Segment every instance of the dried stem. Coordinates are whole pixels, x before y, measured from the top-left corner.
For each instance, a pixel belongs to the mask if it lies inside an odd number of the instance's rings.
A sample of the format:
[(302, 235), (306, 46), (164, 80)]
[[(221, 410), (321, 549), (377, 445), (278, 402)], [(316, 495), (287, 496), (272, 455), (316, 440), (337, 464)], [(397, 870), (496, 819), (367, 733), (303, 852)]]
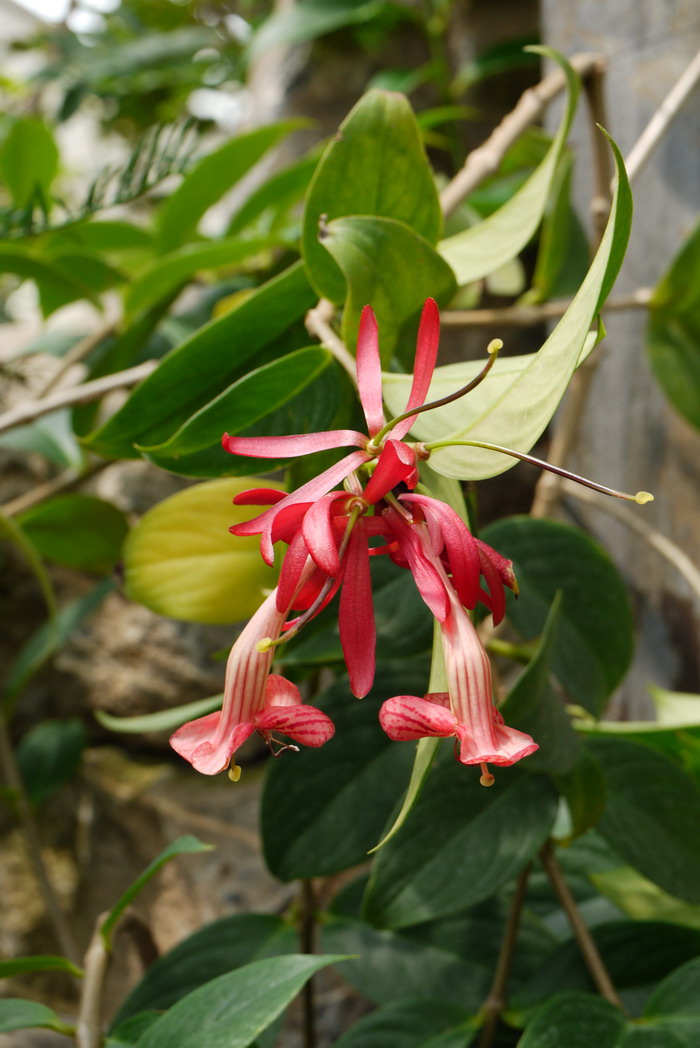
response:
[(700, 80), (700, 51), (699, 51), (658, 108), (626, 158), (626, 166), (630, 183), (635, 180)]
[(101, 932), (101, 926), (108, 915), (106, 911), (98, 917), (90, 943), (84, 959), (84, 967), (85, 973), (76, 1028), (76, 1048), (99, 1048), (102, 1043), (102, 994), (110, 956), (107, 946)]
[(152, 373), (157, 366), (158, 361), (147, 361), (137, 366), (57, 392), (47, 397), (20, 405), (0, 415), (0, 433), (33, 421), (45, 415), (62, 408), (93, 402), (112, 390), (130, 388)]
[(700, 598), (700, 572), (687, 555), (669, 538), (649, 525), (640, 515), (626, 510), (618, 503), (587, 489), (582, 488), (570, 481), (563, 481), (564, 492), (606, 513), (625, 525), (637, 534), (651, 547), (667, 560), (681, 575), (692, 590), (696, 597)]
[[(504, 155), (528, 126), (539, 119), (549, 103), (564, 89), (566, 81), (562, 70), (556, 69), (545, 77), (538, 85), (525, 91), (513, 110), (505, 117), (483, 145), (470, 153), (463, 167), (441, 193), (441, 204), (444, 215), (448, 215), (486, 178), (496, 172)], [(593, 71), (602, 69), (605, 60), (602, 55), (594, 53), (579, 53), (569, 60), (574, 70), (585, 80)]]
[[(312, 879), (303, 879), (300, 884), (299, 907), (299, 933), (300, 953), (311, 954), (315, 952), (316, 901)], [(304, 1048), (315, 1048), (316, 1044), (315, 1009), (313, 978), (309, 978), (305, 984), (302, 993), (304, 1040)]]
[(490, 1048), (494, 1037), (500, 1016), (506, 1004), (506, 992), (520, 920), (526, 894), (528, 881), (532, 864), (528, 864), (522, 871), (518, 879), (515, 892), (512, 900), (491, 988), (482, 1009), (485, 1014), (485, 1020), (481, 1033), (479, 1044), (480, 1048)]
[(59, 384), (61, 380), (71, 367), (80, 362), (106, 338), (114, 332), (118, 325), (118, 320), (114, 319), (106, 323), (96, 331), (81, 338), (65, 355), (58, 370), (51, 376), (37, 394), (37, 399), (43, 398)]
[(329, 351), (348, 374), (354, 386), (357, 387), (356, 368), (354, 359), (343, 342), (330, 325), (335, 310), (333, 304), (325, 299), (320, 299), (317, 306), (308, 311), (305, 318), (305, 325), (309, 334), (317, 337), (323, 346)]
[(561, 867), (549, 841), (540, 852), (540, 859), (557, 897), (566, 914), (589, 972), (600, 994), (612, 1004), (623, 1011), (624, 1009), (595, 943), (581, 915), (575, 900), (567, 884)]
[(43, 858), (41, 841), (24, 785), (16, 762), (4, 716), (0, 716), (0, 760), (5, 780), (16, 801), (18, 814), (46, 910), (62, 953), (75, 964), (79, 964), (79, 953), (69, 924), (57, 897)]
[[(441, 324), (445, 327), (498, 326), (527, 327), (562, 317), (571, 304), (571, 299), (552, 301), (535, 305), (517, 305), (498, 308), (467, 310), (447, 310), (441, 312)], [(606, 311), (621, 311), (633, 309), (647, 309), (654, 289), (643, 287), (630, 293), (618, 296), (607, 301), (605, 307)]]
[(19, 514), (35, 505), (64, 491), (70, 490), (100, 472), (112, 463), (106, 460), (97, 462), (82, 472), (72, 467), (65, 470), (54, 477), (17, 497), (0, 507), (0, 512), (9, 517)]

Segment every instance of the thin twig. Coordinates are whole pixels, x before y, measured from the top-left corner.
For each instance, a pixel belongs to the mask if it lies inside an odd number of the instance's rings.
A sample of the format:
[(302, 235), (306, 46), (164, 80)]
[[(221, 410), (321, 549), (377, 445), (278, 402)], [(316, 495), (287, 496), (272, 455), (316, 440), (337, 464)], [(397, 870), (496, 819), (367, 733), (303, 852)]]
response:
[(630, 183), (636, 179), (692, 92), (700, 81), (700, 50), (695, 56), (656, 111), (626, 158), (626, 167)]
[(520, 920), (526, 894), (528, 881), (532, 864), (528, 864), (520, 874), (512, 900), (491, 988), (482, 1009), (485, 1014), (485, 1021), (481, 1032), (479, 1048), (490, 1048), (493, 1040), (500, 1016), (506, 1004), (506, 992)]
[(317, 306), (308, 311), (305, 318), (305, 325), (309, 334), (314, 335), (346, 371), (354, 384), (357, 388), (356, 368), (354, 359), (343, 342), (330, 325), (335, 310), (333, 304), (325, 299), (320, 299)]
[(563, 481), (564, 492), (604, 512), (622, 523), (641, 537), (650, 547), (654, 549), (674, 567), (689, 585), (696, 597), (700, 598), (700, 572), (684, 551), (665, 535), (649, 525), (640, 514), (627, 510), (616, 501), (579, 486), (571, 481)]
[(50, 396), (23, 404), (0, 415), (0, 433), (33, 421), (45, 415), (62, 408), (93, 402), (109, 392), (119, 389), (126, 389), (136, 384), (151, 374), (159, 363), (152, 360), (126, 370), (105, 376), (55, 393)]
[(47, 481), (24, 493), (0, 507), (0, 512), (7, 516), (14, 516), (56, 495), (74, 488), (103, 470), (112, 463), (106, 460), (96, 462), (86, 470), (80, 471), (73, 467), (68, 468)]
[[(537, 85), (525, 91), (513, 110), (503, 119), (484, 144), (470, 153), (463, 167), (441, 193), (441, 203), (443, 214), (448, 215), (485, 179), (496, 172), (505, 154), (527, 127), (539, 119), (549, 103), (564, 89), (566, 82), (563, 71), (557, 68)], [(598, 53), (580, 53), (570, 58), (570, 63), (576, 72), (585, 80), (593, 71), (604, 68), (605, 58)]]
[[(303, 879), (300, 885), (299, 908), (299, 934), (300, 952), (306, 954), (314, 954), (315, 946), (316, 903), (313, 883), (311, 879)], [(309, 978), (305, 984), (302, 993), (304, 1036), (304, 1048), (316, 1048), (315, 1008), (313, 979)]]
[(76, 1027), (76, 1048), (99, 1048), (102, 1043), (102, 996), (105, 978), (110, 958), (110, 954), (100, 928), (108, 915), (106, 911), (98, 917), (92, 937), (84, 959), (84, 968), (85, 972)]
[(46, 910), (62, 953), (75, 964), (79, 964), (79, 952), (65, 914), (58, 900), (43, 857), (41, 841), (31, 808), (10, 741), (6, 723), (4, 716), (0, 716), (0, 763), (3, 769), (6, 783), (16, 801), (18, 814)]
[(623, 1011), (625, 1010), (612, 982), (596, 945), (581, 915), (575, 900), (567, 884), (561, 867), (549, 841), (540, 851), (540, 859), (557, 897), (568, 918), (588, 970), (601, 996)]
[(604, 93), (604, 67), (595, 67), (584, 81), (584, 90), (590, 115), (590, 126), (592, 142), (593, 172), (594, 183), (590, 208), (594, 234), (592, 248), (594, 254), (602, 240), (610, 211), (612, 194), (614, 190), (612, 179), (612, 155), (607, 142), (599, 128), (608, 126)]
[[(441, 324), (445, 327), (499, 326), (528, 327), (562, 317), (571, 304), (570, 298), (531, 305), (516, 305), (498, 308), (467, 310), (446, 310), (441, 312)], [(648, 308), (654, 289), (643, 287), (629, 293), (607, 300), (605, 307), (606, 311), (619, 311)]]
[(96, 331), (81, 338), (65, 355), (58, 370), (49, 378), (45, 384), (36, 394), (37, 399), (41, 399), (57, 386), (61, 380), (71, 367), (80, 362), (106, 338), (116, 330), (119, 320), (115, 318), (103, 325)]

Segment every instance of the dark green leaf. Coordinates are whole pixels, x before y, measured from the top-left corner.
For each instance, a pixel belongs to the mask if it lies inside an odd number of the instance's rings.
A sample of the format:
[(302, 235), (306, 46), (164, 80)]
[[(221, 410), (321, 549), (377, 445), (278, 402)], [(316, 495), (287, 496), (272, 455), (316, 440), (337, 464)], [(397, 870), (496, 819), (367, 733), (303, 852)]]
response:
[(643, 1021), (656, 1029), (668, 1030), (677, 1034), (690, 1046), (700, 1043), (700, 957), (689, 961), (666, 978), (651, 996), (644, 1011)]
[(101, 924), (100, 931), (108, 950), (111, 946), (112, 935), (118, 921), (126, 908), (153, 877), (166, 863), (180, 854), (195, 853), (211, 850), (213, 846), (202, 842), (195, 837), (188, 834), (178, 838), (165, 848), (123, 894)]
[(586, 748), (579, 748), (576, 764), (566, 775), (558, 775), (554, 777), (555, 784), (567, 806), (570, 822), (567, 834), (568, 840), (578, 837), (597, 825), (604, 811), (606, 799), (606, 789), (605, 776), (601, 765)]
[(141, 1037), (146, 1031), (160, 1016), (159, 1012), (142, 1012), (122, 1022), (112, 1030), (104, 1042), (105, 1048), (131, 1048), (132, 1045), (136, 1045)]
[(69, 566), (101, 574), (110, 572), (121, 555), (122, 543), (128, 532), (128, 525), (124, 514), (113, 505), (93, 496), (71, 494), (58, 496), (38, 504), (20, 515), (18, 519), (26, 533), (43, 556)]
[(0, 1034), (22, 1029), (38, 1027), (46, 1027), (65, 1034), (70, 1034), (73, 1029), (62, 1022), (53, 1010), (40, 1003), (16, 998), (5, 998), (0, 1001)]
[(484, 529), (484, 539), (506, 556), (513, 560), (520, 587), (520, 598), (516, 601), (509, 600), (508, 617), (525, 639), (530, 640), (542, 633), (550, 606), (557, 592), (562, 591), (562, 618), (553, 649), (552, 667), (560, 682), (575, 703), (599, 714), (626, 671), (633, 652), (633, 630), (628, 598), (621, 578), (607, 555), (600, 546), (582, 532), (561, 523), (522, 517), (504, 520)]
[(184, 179), (181, 185), (166, 201), (160, 210), (157, 249), (160, 254), (172, 251), (193, 237), (200, 219), (208, 209), (256, 163), (274, 145), (291, 131), (303, 125), (302, 121), (289, 120), (259, 128), (233, 139), (199, 161)]
[(342, 273), (318, 239), (319, 223), (350, 215), (363, 215), (397, 219), (433, 245), (441, 230), (441, 210), (431, 171), (426, 159), (415, 117), (407, 99), (395, 93), (373, 90), (362, 97), (341, 125), (338, 134), (325, 153), (310, 186), (305, 210), (302, 249), (310, 280), (319, 294), (336, 302), (342, 302), (345, 296), (345, 281)]
[(253, 59), (269, 48), (281, 44), (288, 46), (304, 42), (349, 25), (360, 24), (375, 17), (387, 8), (386, 0), (303, 0), (290, 8), (277, 11), (264, 20), (252, 39), (249, 49), (249, 57)]
[(247, 1048), (299, 992), (306, 981), (318, 970), (341, 959), (333, 956), (320, 957), (293, 955), (259, 961), (214, 979), (185, 996), (149, 1028), (139, 1042), (139, 1048)]
[(87, 733), (81, 720), (74, 718), (63, 720), (46, 720), (34, 726), (22, 738), (17, 751), (17, 761), (30, 803), (36, 805), (41, 804), (58, 788), (74, 776), (80, 764), (83, 750), (87, 743)]
[(0, 173), (10, 191), (14, 204), (18, 209), (48, 201), (49, 189), (58, 169), (59, 153), (52, 134), (40, 118), (31, 116), (16, 120), (7, 134), (0, 150)]
[(361, 702), (351, 696), (346, 680), (341, 680), (312, 702), (330, 715), (336, 726), (336, 736), (320, 750), (304, 749), (298, 754), (275, 763), (269, 770), (263, 795), (262, 828), (265, 857), (271, 871), (282, 880), (327, 875), (360, 863), (375, 843), (403, 788), (409, 772), (412, 754), (410, 749), (391, 742), (378, 724), (379, 700), (406, 690), (410, 691), (423, 689), (426, 681), (416, 680), (410, 669), (379, 666), (371, 696)]
[(453, 273), (429, 242), (403, 223), (391, 218), (353, 216), (337, 219), (325, 226), (321, 233), (321, 243), (336, 261), (346, 280), (347, 296), (343, 310), (342, 335), (347, 346), (355, 347), (361, 311), (368, 304), (373, 307), (379, 324), (381, 356), (385, 366), (390, 362), (400, 329), (405, 321), (417, 314), (428, 296), (447, 302), (456, 289)]
[[(453, 759), (450, 744), (430, 775), (409, 818), (398, 833), (377, 852), (365, 903), (366, 918), (383, 927), (401, 928), (453, 913), (489, 897), (520, 871), (546, 840), (556, 813), (556, 797), (547, 779), (528, 775), (513, 768), (498, 768), (495, 784), (489, 790), (480, 785), (477, 772)], [(409, 743), (394, 744), (414, 748)]]
[[(128, 281), (127, 273), (111, 265), (103, 259), (97, 251), (71, 249), (53, 253), (48, 256), (54, 266), (64, 274), (70, 274), (71, 281), (78, 282), (90, 291), (90, 296), (96, 301), (100, 293)], [(36, 279), (43, 315), (48, 316), (56, 310), (82, 296), (69, 288), (63, 289), (57, 286), (51, 277), (47, 283), (38, 275)]]
[(652, 369), (659, 383), (676, 410), (695, 426), (700, 428), (700, 222), (672, 262), (670, 268), (656, 288), (651, 302), (647, 332), (647, 351)]
[(700, 820), (700, 790), (694, 781), (670, 760), (647, 747), (630, 742), (597, 738), (587, 744), (604, 767), (608, 793), (605, 811), (599, 825), (600, 831), (626, 861), (665, 890), (691, 902), (700, 902), (700, 836), (697, 831)]
[(19, 958), (8, 960), (0, 960), (0, 978), (12, 977), (29, 972), (40, 971), (64, 971), (78, 977), (83, 975), (83, 971), (66, 958), (61, 956), (43, 955)]
[(215, 921), (198, 930), (154, 962), (124, 1001), (112, 1022), (112, 1029), (130, 1017), (149, 1010), (164, 1011), (193, 990), (217, 977), (258, 959), (294, 952), (297, 942), (295, 930), (280, 918), (270, 914), (236, 914)]
[(297, 264), (258, 289), (229, 312), (205, 325), (165, 357), (156, 371), (134, 391), (122, 409), (87, 439), (87, 443), (98, 452), (109, 457), (135, 457), (133, 444), (154, 445), (166, 440), (187, 420), (246, 372), (250, 362), (300, 319), (315, 302), (315, 297), (307, 281), (301, 264)]
[(559, 592), (551, 605), (541, 642), (532, 660), (509, 693), (501, 711), (508, 725), (531, 735), (541, 748), (528, 759), (528, 771), (539, 770), (557, 775), (562, 775), (571, 772), (579, 756), (580, 744), (560, 696), (555, 693), (550, 677), (552, 660), (556, 646), (561, 610), (561, 600)]
[(148, 714), (129, 717), (124, 717), (111, 715), (102, 710), (94, 710), (95, 716), (99, 723), (110, 731), (141, 735), (153, 732), (171, 731), (185, 723), (221, 708), (223, 700), (223, 693), (209, 698)]
[(21, 648), (11, 669), (5, 692), (11, 697), (15, 696), (48, 658), (66, 642), (72, 632), (101, 602), (114, 587), (112, 579), (106, 579), (86, 595), (71, 602), (58, 611), (53, 621), (40, 627)]
[(443, 1048), (464, 1048), (471, 1043), (474, 1033), (468, 1013), (463, 1009), (439, 999), (431, 998), (424, 991), (412, 1000), (403, 1000), (386, 1005), (362, 1018), (356, 1023), (335, 1042), (334, 1048), (428, 1048), (439, 1034), (450, 1034), (450, 1041), (439, 1041)]
[(623, 1013), (610, 1003), (597, 996), (580, 993), (558, 993), (537, 1012), (519, 1043), (519, 1048), (597, 1048), (619, 1048), (626, 1024)]
[(95, 290), (76, 275), (64, 270), (62, 266), (34, 251), (5, 244), (0, 247), (0, 273), (5, 272), (13, 273), (23, 278), (33, 279), (43, 294), (42, 304), (45, 316), (58, 306), (66, 302), (85, 298), (97, 305), (98, 299)]

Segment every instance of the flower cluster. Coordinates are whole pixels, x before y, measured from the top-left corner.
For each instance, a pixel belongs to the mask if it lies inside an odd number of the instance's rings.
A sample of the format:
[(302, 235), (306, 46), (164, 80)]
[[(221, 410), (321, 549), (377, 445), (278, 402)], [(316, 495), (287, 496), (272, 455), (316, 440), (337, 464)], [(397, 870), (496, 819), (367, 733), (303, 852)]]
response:
[(451, 506), (415, 490), (419, 481), (419, 463), (429, 452), (404, 440), (425, 402), (437, 357), (440, 318), (435, 301), (426, 300), (418, 333), (413, 382), (405, 412), (389, 422), (384, 418), (377, 323), (371, 308), (365, 307), (360, 322), (356, 361), (358, 390), (367, 425), (367, 435), (350, 429), (282, 437), (223, 437), (223, 447), (232, 454), (280, 459), (346, 446), (357, 448), (323, 473), (288, 495), (273, 489), (253, 489), (236, 496), (235, 503), (265, 507), (255, 518), (230, 528), (235, 535), (260, 535), (261, 556), (271, 565), (277, 541), (287, 545), (277, 587), (241, 633), (228, 658), (223, 710), (184, 725), (172, 736), (172, 746), (204, 774), (214, 774), (232, 763), (232, 778), (241, 774), (233, 759), (236, 749), (257, 729), (276, 754), (287, 748), (271, 735), (275, 730), (305, 745), (320, 746), (334, 734), (331, 720), (316, 708), (303, 704), (294, 684), (270, 672), (274, 647), (297, 632), (339, 593), (339, 633), (353, 693), (360, 698), (370, 691), (374, 679), (376, 638), (370, 576), (370, 556), (385, 555), (412, 574), (421, 596), (440, 625), (449, 691), (419, 696), (399, 695), (384, 701), (379, 714), (381, 726), (393, 740), (414, 740), (424, 737), (454, 737), (459, 761), (481, 765), (484, 785), (493, 781), (486, 764), (510, 765), (538, 748), (530, 736), (507, 727), (493, 703), (490, 664), (468, 612), (482, 601), (498, 624), (505, 612), (505, 587), (517, 590), (512, 563), (475, 537)]

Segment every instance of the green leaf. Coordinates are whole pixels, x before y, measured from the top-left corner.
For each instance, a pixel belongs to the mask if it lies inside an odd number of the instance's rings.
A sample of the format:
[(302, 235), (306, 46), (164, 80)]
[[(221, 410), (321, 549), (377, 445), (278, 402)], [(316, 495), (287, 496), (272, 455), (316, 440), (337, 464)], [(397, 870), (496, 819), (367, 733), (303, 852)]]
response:
[(153, 248), (153, 237), (147, 229), (129, 222), (118, 220), (94, 220), (72, 223), (69, 227), (51, 235), (51, 243), (76, 244), (104, 254), (139, 253)]
[(42, 309), (46, 317), (56, 308), (66, 302), (86, 298), (97, 306), (99, 302), (94, 289), (77, 276), (67, 271), (60, 265), (32, 250), (3, 244), (0, 248), (0, 272), (8, 272), (24, 278), (33, 279), (43, 294)]
[(178, 189), (167, 199), (161, 208), (158, 218), (157, 250), (159, 254), (173, 251), (194, 237), (199, 221), (206, 211), (214, 204), (273, 146), (292, 131), (304, 125), (304, 121), (288, 120), (256, 129), (227, 142), (217, 150), (201, 159), (185, 177)]
[(599, 545), (578, 529), (556, 522), (517, 517), (503, 520), (483, 530), (483, 539), (513, 561), (521, 593), (517, 601), (508, 599), (508, 617), (524, 639), (530, 640), (542, 634), (550, 607), (558, 591), (562, 593), (562, 618), (552, 653), (553, 671), (573, 701), (596, 714), (600, 712), (627, 670), (633, 653), (633, 625), (625, 586), (608, 556)]
[(340, 304), (345, 299), (345, 281), (341, 272), (318, 238), (319, 223), (351, 215), (361, 215), (397, 219), (433, 245), (438, 238), (442, 221), (439, 201), (414, 114), (406, 98), (398, 94), (374, 89), (364, 95), (343, 122), (337, 135), (324, 154), (309, 189), (304, 216), (302, 252), (310, 280), (319, 295)]
[(266, 778), (262, 807), (262, 834), (266, 862), (274, 875), (286, 881), (301, 877), (326, 876), (364, 861), (368, 850), (376, 841), (395, 804), (407, 776), (412, 756), (411, 751), (390, 741), (378, 724), (378, 701), (391, 695), (424, 687), (425, 681), (417, 681), (409, 668), (379, 665), (371, 698), (360, 702), (351, 696), (345, 679), (333, 685), (312, 702), (329, 713), (336, 726), (336, 737), (319, 750), (304, 749), (297, 755), (273, 764)]
[(50, 186), (58, 170), (59, 154), (52, 133), (41, 120), (35, 117), (26, 117), (15, 121), (7, 134), (0, 150), (0, 174), (8, 187), (16, 208), (22, 208), (48, 201)]
[[(260, 555), (258, 536), (234, 536), (229, 533), (229, 526), (253, 518), (259, 507), (232, 506), (232, 499), (243, 490), (255, 485), (255, 481), (226, 478), (194, 485), (160, 502), (146, 513), (132, 530), (124, 546), (125, 589), (129, 598), (171, 618), (210, 624), (226, 624), (246, 619), (254, 613), (277, 581), (277, 571), (264, 563)], [(278, 482), (270, 482), (272, 487), (283, 490)]]
[[(99, 301), (99, 294), (128, 281), (127, 273), (106, 262), (98, 252), (85, 249), (65, 249), (47, 255), (55, 266), (64, 274), (70, 274), (71, 280), (87, 288), (93, 301)], [(58, 288), (52, 280), (45, 282), (40, 276), (36, 280), (43, 314), (47, 316), (63, 306), (82, 296), (74, 290)]]
[(445, 301), (449, 300), (456, 288), (453, 274), (428, 241), (401, 222), (390, 218), (354, 216), (331, 221), (321, 232), (321, 243), (334, 258), (345, 278), (347, 286), (347, 297), (343, 311), (342, 336), (347, 346), (355, 347), (361, 311), (366, 304), (373, 306), (379, 326), (382, 359), (385, 365), (390, 361), (402, 324), (418, 312), (429, 295)]
[(235, 914), (210, 923), (186, 938), (154, 962), (123, 1002), (111, 1024), (111, 1030), (129, 1018), (147, 1010), (165, 1011), (191, 991), (217, 977), (264, 957), (292, 953), (297, 945), (295, 930), (279, 917), (269, 914)]
[(112, 935), (116, 925), (127, 907), (160, 869), (168, 862), (180, 854), (195, 853), (211, 850), (213, 846), (202, 842), (192, 835), (187, 834), (178, 838), (164, 849), (122, 895), (100, 926), (100, 933), (107, 949), (111, 949)]
[(249, 60), (253, 60), (264, 51), (279, 44), (288, 46), (304, 42), (349, 25), (360, 24), (371, 20), (390, 6), (382, 0), (302, 0), (291, 8), (278, 11), (266, 18), (258, 28), (249, 46)]
[(604, 767), (608, 793), (605, 812), (599, 824), (600, 832), (626, 861), (669, 893), (691, 902), (700, 903), (700, 838), (696, 830), (700, 822), (700, 788), (675, 763), (648, 747), (629, 742), (610, 739), (595, 739), (587, 744)]
[(110, 572), (121, 555), (122, 543), (128, 532), (128, 525), (124, 514), (113, 505), (93, 496), (77, 494), (69, 494), (55, 497), (40, 503), (18, 516), (18, 521), (42, 555), (67, 566), (101, 574)]
[(633, 868), (626, 866), (621, 866), (610, 869), (593, 872), (588, 876), (598, 891), (613, 902), (620, 910), (637, 920), (660, 920), (679, 924), (700, 930), (700, 906), (686, 903), (664, 891)]
[(61, 786), (73, 778), (80, 764), (83, 750), (87, 744), (87, 734), (83, 722), (75, 717), (66, 720), (52, 719), (46, 720), (32, 727), (22, 738), (17, 750), (17, 761), (30, 803), (39, 805)]
[(519, 1043), (519, 1048), (572, 1048), (619, 1048), (626, 1024), (624, 1016), (620, 1010), (602, 998), (582, 993), (557, 993), (548, 1003), (538, 1010)]
[(223, 700), (223, 693), (212, 697), (148, 714), (129, 717), (114, 716), (98, 709), (94, 711), (95, 717), (101, 725), (109, 730), (121, 733), (136, 734), (140, 735), (153, 732), (171, 731), (186, 722), (197, 718), (221, 708)]
[(522, 303), (541, 302), (556, 297), (566, 297), (574, 295), (585, 279), (590, 253), (585, 233), (570, 203), (573, 153), (564, 150), (553, 180), (553, 200), (545, 212), (531, 289), (521, 299)]
[(245, 260), (273, 246), (275, 242), (272, 238), (242, 239), (238, 237), (186, 245), (161, 256), (141, 271), (128, 290), (125, 299), (125, 311), (128, 316), (132, 316), (145, 309), (149, 308), (189, 281), (197, 272), (237, 266)]
[(643, 1015), (643, 1021), (655, 1029), (667, 1030), (676, 1034), (682, 1038), (684, 1044), (691, 1046), (700, 1042), (700, 957), (689, 961), (666, 978), (656, 990), (646, 1005)]
[(137, 387), (123, 407), (103, 426), (85, 440), (89, 447), (108, 457), (135, 457), (134, 444), (153, 446), (166, 440), (190, 417), (215, 398), (227, 387), (247, 372), (251, 360), (261, 363), (266, 362), (265, 352), (280, 355), (272, 349), (276, 340), (292, 327), (316, 301), (299, 262), (258, 289), (230, 311), (206, 324), (164, 358), (156, 371)]
[(361, 1018), (335, 1042), (334, 1048), (428, 1048), (435, 1043), (434, 1038), (441, 1034), (450, 1036), (449, 1040), (440, 1040), (440, 1048), (467, 1048), (474, 1035), (474, 1026), (467, 1012), (463, 1009), (439, 999), (428, 997), (424, 989), (415, 999), (398, 1001), (384, 1006)]
[(150, 1027), (139, 1041), (139, 1048), (246, 1048), (275, 1019), (315, 972), (342, 959), (334, 956), (320, 957), (293, 955), (258, 961), (208, 982), (183, 998)]
[(73, 630), (100, 604), (107, 594), (114, 589), (114, 582), (110, 579), (106, 579), (84, 596), (68, 603), (57, 612), (53, 621), (40, 627), (21, 648), (11, 668), (6, 688), (6, 694), (11, 698), (17, 695), (31, 678), (51, 655), (65, 644)]
[(398, 834), (377, 853), (365, 902), (365, 917), (375, 924), (398, 929), (456, 912), (493, 895), (502, 885), (515, 876), (544, 843), (552, 826), (556, 809), (556, 797), (546, 778), (527, 775), (514, 768), (499, 768), (495, 785), (488, 790), (481, 786), (476, 772), (453, 759), (451, 744), (431, 774), (407, 822)]
[(540, 746), (528, 762), (528, 770), (547, 772), (556, 775), (564, 775), (572, 771), (579, 755), (580, 744), (560, 696), (555, 693), (550, 679), (551, 665), (555, 650), (561, 612), (561, 590), (551, 605), (540, 644), (534, 656), (508, 695), (501, 709), (504, 719), (508, 725), (531, 735)]
[(76, 977), (82, 977), (83, 971), (64, 956), (38, 955), (37, 956), (16, 958), (9, 960), (0, 960), (0, 978), (6, 978), (34, 971), (65, 971)]
[(29, 424), (17, 427), (0, 435), (0, 447), (16, 448), (40, 454), (62, 469), (79, 468), (83, 460), (83, 453), (76, 440), (71, 427), (69, 409), (63, 409), (42, 417)]
[[(505, 389), (499, 385), (496, 399), (489, 391), (490, 375), (476, 392), (449, 405), (420, 415), (411, 432), (425, 442), (470, 440), (494, 443), (524, 452), (530, 450), (552, 417), (586, 346), (591, 326), (618, 272), (627, 242), (631, 220), (631, 195), (621, 156), (615, 144), (610, 140), (617, 167), (618, 181), (605, 234), (584, 282), (575, 298), (544, 344), (523, 369), (515, 365), (513, 381)], [(500, 473), (511, 467), (515, 460), (498, 452), (465, 446), (446, 446), (434, 450), (430, 460), (435, 471), (456, 478), (480, 479)], [(438, 392), (443, 374), (439, 367), (429, 391), (427, 401), (442, 395)], [(391, 412), (396, 411), (390, 388), (384, 391)]]
[(654, 375), (675, 409), (695, 426), (700, 428), (700, 221), (693, 230), (655, 290), (650, 305), (646, 339), (647, 354)]
[(73, 1033), (73, 1028), (63, 1023), (53, 1010), (40, 1003), (16, 998), (5, 998), (0, 1001), (0, 1033), (8, 1033), (16, 1030), (37, 1027), (46, 1027), (67, 1035)]
[(575, 111), (579, 88), (578, 78), (565, 58), (558, 52), (548, 48), (529, 48), (556, 61), (566, 76), (567, 88), (566, 107), (556, 136), (544, 159), (533, 174), (512, 198), (481, 223), (442, 241), (438, 247), (439, 252), (452, 268), (460, 285), (479, 280), (498, 269), (517, 255), (530, 240), (542, 219), (558, 163), (565, 148), (566, 139)]
[(604, 773), (600, 763), (584, 748), (580, 748), (576, 763), (567, 774), (554, 776), (555, 784), (566, 806), (569, 823), (565, 835), (557, 835), (557, 839), (564, 837), (566, 843), (582, 835), (597, 825), (604, 811), (606, 798), (606, 786)]
[(260, 233), (265, 233), (276, 228), (290, 208), (302, 197), (319, 162), (319, 156), (316, 148), (308, 155), (277, 172), (257, 189), (253, 191), (231, 220), (228, 229), (228, 237), (250, 227), (255, 222), (255, 229)]

